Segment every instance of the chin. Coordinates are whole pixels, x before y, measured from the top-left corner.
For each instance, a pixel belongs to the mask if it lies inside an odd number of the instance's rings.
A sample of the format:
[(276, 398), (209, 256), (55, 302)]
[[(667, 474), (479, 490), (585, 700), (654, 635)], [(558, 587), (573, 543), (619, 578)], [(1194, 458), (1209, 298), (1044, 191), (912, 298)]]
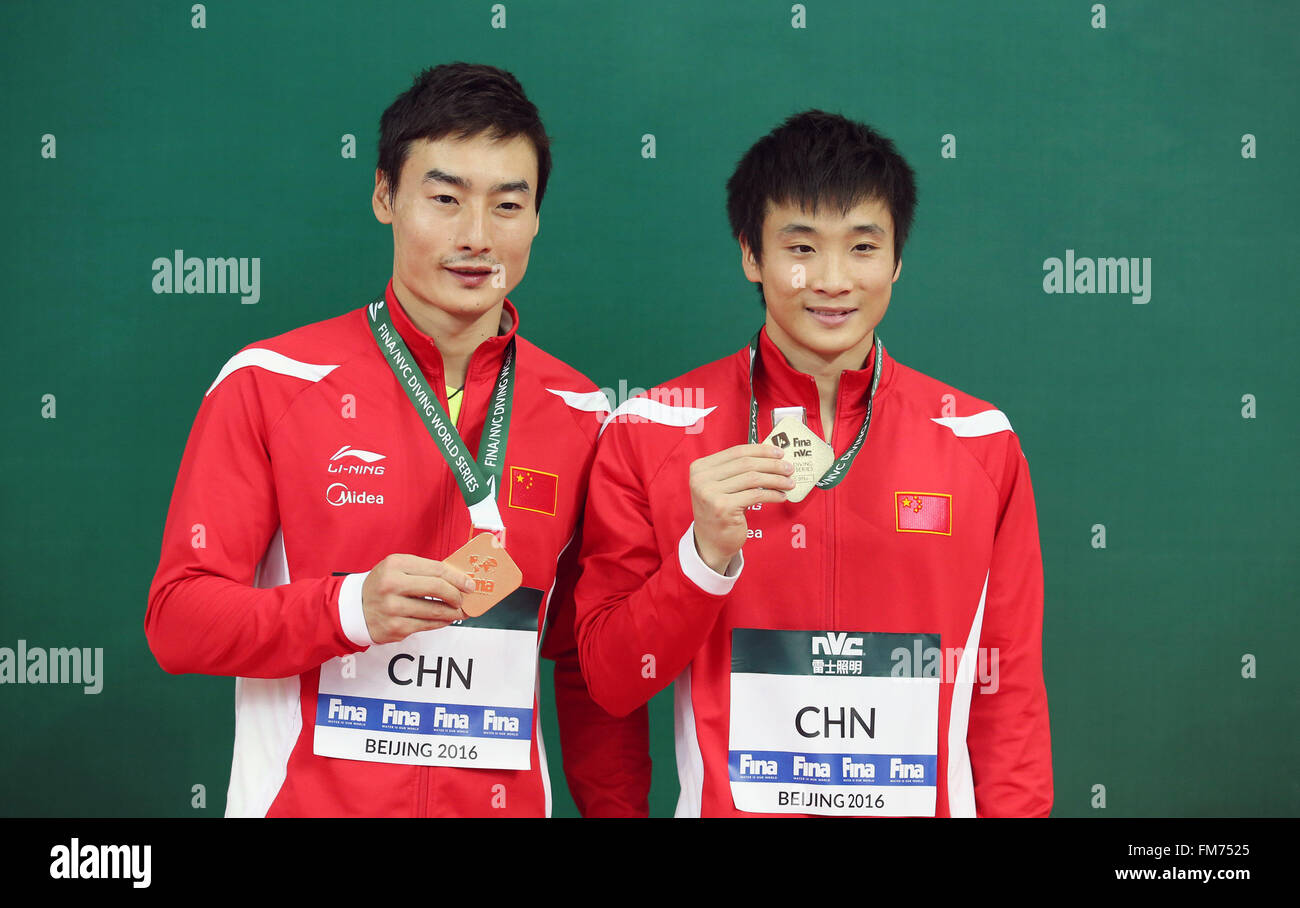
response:
[(819, 336), (804, 338), (800, 339), (805, 347), (821, 355), (836, 356), (846, 353), (865, 340), (870, 332), (852, 331), (837, 331), (833, 333), (824, 333)]
[(465, 288), (457, 286), (443, 297), (444, 308), (449, 310), (468, 314), (485, 312), (501, 301), (504, 297), (496, 293), (497, 287), (490, 292), (486, 291), (482, 288)]

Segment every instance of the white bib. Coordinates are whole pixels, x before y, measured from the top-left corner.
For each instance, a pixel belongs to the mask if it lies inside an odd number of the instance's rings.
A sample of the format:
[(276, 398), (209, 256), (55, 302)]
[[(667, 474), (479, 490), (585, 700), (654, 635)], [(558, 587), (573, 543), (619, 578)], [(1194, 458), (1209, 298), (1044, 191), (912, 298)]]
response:
[(537, 621), (542, 592), (521, 587), (485, 614), (441, 629), (419, 632), (397, 643), (377, 645), (351, 657), (335, 658), (321, 665), (313, 753), (322, 756), (377, 762), (501, 769), (529, 769), (537, 661)]
[[(913, 676), (921, 670), (909, 659), (915, 645), (939, 647), (939, 635), (765, 630), (738, 628), (732, 630), (729, 747), (730, 785), (736, 809), (749, 812), (834, 815), (933, 816), (936, 810), (939, 679)], [(908, 658), (895, 657), (900, 648)]]

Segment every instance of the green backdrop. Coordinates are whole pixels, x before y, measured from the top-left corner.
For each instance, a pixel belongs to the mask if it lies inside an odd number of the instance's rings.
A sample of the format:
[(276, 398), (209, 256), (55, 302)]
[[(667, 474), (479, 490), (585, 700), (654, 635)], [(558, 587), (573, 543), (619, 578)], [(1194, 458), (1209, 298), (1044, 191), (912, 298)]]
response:
[[(424, 66), (461, 59), (504, 66), (519, 77), (552, 133), (555, 164), (527, 277), (513, 295), (529, 338), (609, 387), (645, 387), (742, 347), (762, 318), (724, 217), (724, 183), (745, 148), (791, 113), (816, 106), (867, 121), (893, 138), (917, 171), (922, 201), (881, 335), (899, 360), (998, 405), (1017, 427), (1035, 482), (1046, 579), (1045, 660), (1054, 745), (1057, 816), (1296, 814), (1297, 516), (1296, 290), (1299, 7), (1289, 2), (752, 2), (683, 3), (6, 2), (0, 5), (4, 113), (0, 128), (6, 333), (0, 369), (2, 549), (0, 646), (103, 648), (103, 691), (88, 696), (79, 685), (0, 685), (0, 814), (12, 816), (220, 815), (233, 741), (233, 680), (163, 674), (149, 653), (141, 626), (172, 483), (197, 405), (222, 363), (243, 345), (362, 305), (391, 273), (391, 234), (370, 212), (378, 115)], [(260, 301), (243, 306), (236, 294), (154, 294), (151, 261), (180, 249), (188, 255), (261, 258)], [(1045, 293), (1044, 262), (1073, 255), (1150, 259), (1150, 295)], [(654, 814), (670, 814), (676, 798), (670, 692), (653, 701)], [(559, 771), (547, 673), (544, 700), (558, 815), (574, 813)]]

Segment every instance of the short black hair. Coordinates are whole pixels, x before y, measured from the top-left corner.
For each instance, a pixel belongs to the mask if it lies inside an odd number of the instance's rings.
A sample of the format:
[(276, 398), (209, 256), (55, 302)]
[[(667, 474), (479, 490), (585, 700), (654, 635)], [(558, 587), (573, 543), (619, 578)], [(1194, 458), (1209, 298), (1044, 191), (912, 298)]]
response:
[(415, 79), (411, 87), (397, 98), (381, 115), (377, 167), (385, 176), (391, 198), (395, 197), (401, 170), (408, 156), (411, 142), (421, 139), (433, 141), (449, 136), (464, 139), (483, 133), (496, 140), (525, 136), (531, 141), (537, 156), (538, 182), (534, 198), (536, 211), (540, 210), (551, 167), (550, 142), (537, 109), (527, 98), (520, 83), (511, 73), (488, 65), (457, 62), (424, 69)]
[(897, 265), (913, 221), (917, 197), (915, 174), (890, 140), (865, 124), (815, 109), (793, 115), (757, 142), (743, 156), (727, 184), (727, 210), (734, 238), (745, 241), (757, 261), (761, 262), (762, 227), (769, 205), (794, 204), (815, 213), (820, 204), (834, 205), (844, 214), (863, 201), (880, 200), (888, 207), (894, 226), (894, 256)]

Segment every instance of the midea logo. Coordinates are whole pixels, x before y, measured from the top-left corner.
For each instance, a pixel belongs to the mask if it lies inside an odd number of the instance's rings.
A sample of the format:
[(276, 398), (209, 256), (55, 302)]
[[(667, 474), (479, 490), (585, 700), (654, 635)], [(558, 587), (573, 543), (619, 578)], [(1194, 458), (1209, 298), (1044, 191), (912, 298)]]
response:
[(333, 506), (339, 507), (348, 504), (384, 504), (383, 495), (351, 490), (342, 483), (333, 483), (327, 489), (325, 495), (326, 501)]

